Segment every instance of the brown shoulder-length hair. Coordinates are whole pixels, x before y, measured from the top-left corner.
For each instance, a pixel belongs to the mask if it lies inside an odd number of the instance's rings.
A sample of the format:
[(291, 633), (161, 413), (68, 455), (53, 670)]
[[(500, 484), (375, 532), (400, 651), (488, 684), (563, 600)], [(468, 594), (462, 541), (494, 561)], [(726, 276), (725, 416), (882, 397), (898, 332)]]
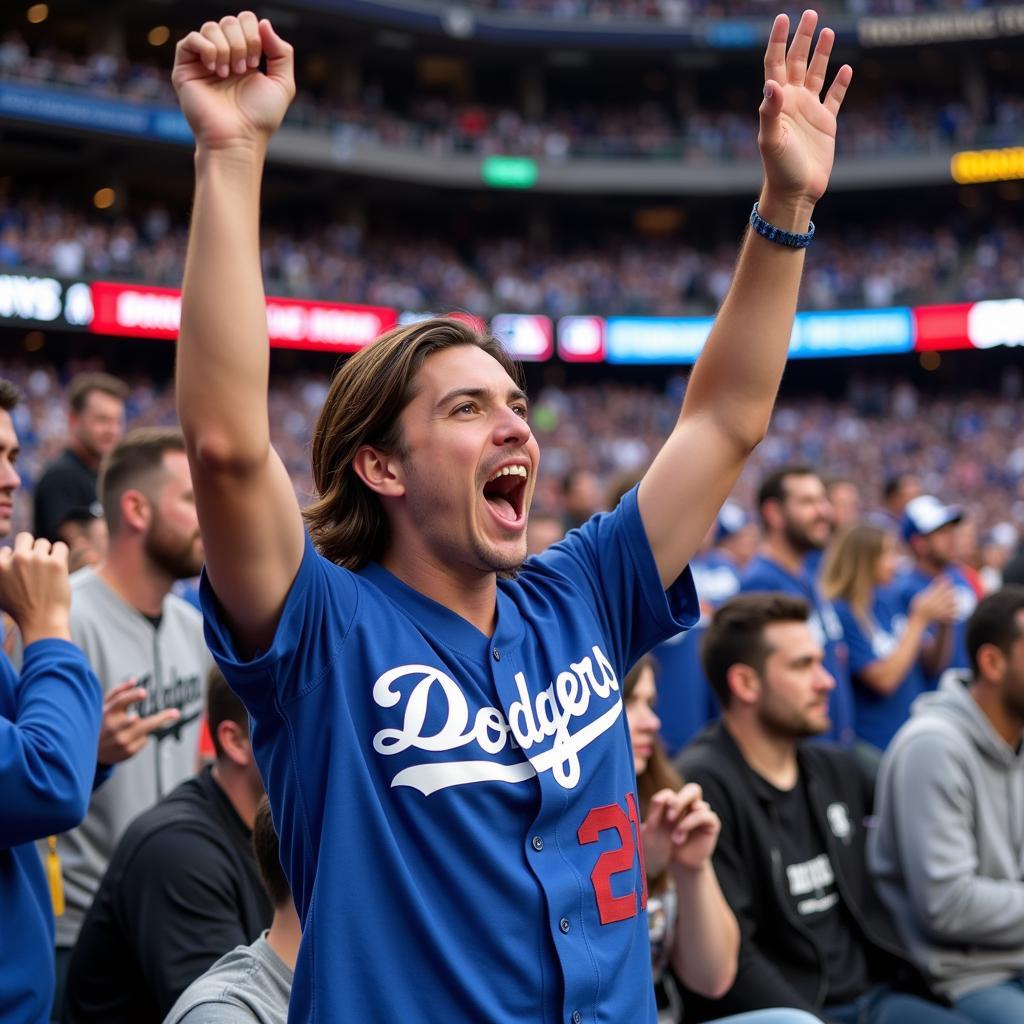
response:
[(887, 534), (880, 526), (865, 522), (851, 525), (833, 539), (825, 558), (822, 570), (821, 585), (824, 596), (830, 600), (840, 599), (846, 601), (869, 633), (872, 601), (877, 582), (876, 576), (878, 563), (884, 551)]
[(304, 513), (309, 532), (320, 553), (338, 565), (354, 570), (382, 557), (391, 538), (388, 519), (378, 496), (364, 484), (352, 466), (356, 453), (366, 444), (386, 453), (402, 452), (400, 415), (416, 394), (418, 372), (427, 356), (455, 346), (472, 345), (482, 349), (498, 361), (520, 388), (523, 383), (521, 370), (495, 338), (477, 329), (470, 321), (455, 317), (438, 317), (391, 330), (351, 357), (336, 373), (314, 429), (312, 439), (312, 473), (317, 497)]

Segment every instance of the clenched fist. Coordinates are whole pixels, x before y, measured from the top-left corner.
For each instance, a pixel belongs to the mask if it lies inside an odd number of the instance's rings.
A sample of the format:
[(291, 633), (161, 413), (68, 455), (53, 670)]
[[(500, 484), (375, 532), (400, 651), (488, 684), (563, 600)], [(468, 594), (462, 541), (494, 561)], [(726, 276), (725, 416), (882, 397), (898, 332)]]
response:
[[(172, 79), (182, 109), (200, 148), (217, 149), (263, 145), (278, 128), (295, 94), (292, 46), (278, 36), (268, 19), (258, 20), (252, 12), (244, 11), (237, 15), (205, 23), (200, 30), (191, 32), (177, 44)], [(262, 57), (266, 57), (266, 72), (260, 72), (259, 67)]]
[(69, 620), (70, 592), (68, 577), (68, 547), (62, 541), (52, 544), (44, 538), (34, 539), (30, 533), (18, 533), (13, 546), (0, 548), (0, 608), (7, 612), (19, 627), (25, 647), (37, 639), (54, 638), (70, 640)]

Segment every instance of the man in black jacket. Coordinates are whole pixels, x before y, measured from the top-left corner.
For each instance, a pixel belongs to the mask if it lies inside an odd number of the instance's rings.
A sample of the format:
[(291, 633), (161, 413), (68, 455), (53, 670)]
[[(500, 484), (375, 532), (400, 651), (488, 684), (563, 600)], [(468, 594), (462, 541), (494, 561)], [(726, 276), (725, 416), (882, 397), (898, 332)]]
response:
[(207, 718), (216, 753), (215, 763), (180, 785), (130, 825), (119, 842), (81, 930), (71, 958), (62, 1018), (65, 1024), (160, 1024), (185, 988), (230, 949), (253, 942), (272, 921), (272, 906), (261, 882), (251, 843), (253, 820), (263, 792), (249, 741), (247, 715), (217, 669), (211, 671), (207, 699)]
[(687, 1020), (708, 1020), (735, 1013), (778, 1006), (801, 1008), (837, 1024), (949, 1024), (964, 1018), (928, 999), (926, 985), (905, 957), (893, 927), (872, 888), (865, 862), (864, 820), (870, 808), (870, 787), (852, 754), (836, 746), (800, 741), (829, 731), (828, 701), (835, 682), (823, 666), (823, 650), (808, 627), (809, 607), (803, 599), (779, 593), (752, 593), (733, 598), (720, 608), (706, 634), (702, 654), (706, 673), (723, 709), (722, 721), (709, 727), (683, 753), (678, 763), (685, 779), (699, 783), (723, 825), (713, 861), (722, 889), (741, 926), (741, 945), (737, 978), (730, 992), (715, 1002), (687, 995)]

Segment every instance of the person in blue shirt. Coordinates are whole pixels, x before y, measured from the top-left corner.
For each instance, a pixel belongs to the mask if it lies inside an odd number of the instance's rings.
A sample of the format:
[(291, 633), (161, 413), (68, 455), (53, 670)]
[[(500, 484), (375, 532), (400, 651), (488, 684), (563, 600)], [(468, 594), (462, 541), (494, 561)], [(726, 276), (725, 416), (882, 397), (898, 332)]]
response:
[(726, 502), (701, 548), (691, 560), (690, 567), (700, 603), (700, 619), (693, 629), (680, 633), (661, 644), (652, 652), (659, 689), (661, 737), (669, 756), (675, 756), (718, 712), (717, 705), (705, 675), (700, 657), (700, 643), (715, 609), (740, 590), (740, 570), (721, 544), (748, 527), (748, 521), (741, 507), (732, 502)]
[(764, 531), (760, 552), (748, 563), (741, 575), (741, 592), (783, 592), (804, 598), (811, 606), (810, 629), (825, 651), (825, 668), (836, 682), (830, 696), (830, 730), (825, 737), (850, 746), (855, 740), (853, 697), (850, 678), (849, 655), (840, 620), (830, 601), (823, 595), (814, 570), (833, 533), (832, 511), (822, 479), (812, 467), (801, 465), (791, 465), (777, 469), (764, 478), (758, 491), (758, 509)]
[(461, 318), (439, 317), (390, 331), (351, 357), (336, 373), (312, 436), (313, 475), (318, 495), (303, 517), (285, 466), (269, 442), (267, 326), (259, 257), (260, 186), (266, 147), (295, 93), (293, 50), (269, 24), (249, 12), (208, 23), (178, 43), (172, 79), (196, 141), (196, 189), (183, 287), (176, 390), (207, 559), (200, 592), (211, 650), (252, 717), (251, 734), (303, 930), (290, 1003), (290, 1021), (442, 1020), (449, 1024), (655, 1022), (635, 774), (619, 683), (645, 651), (697, 620), (697, 600), (687, 565), (768, 424), (788, 350), (812, 210), (831, 174), (837, 113), (852, 73), (846, 65), (824, 89), (832, 30), (822, 30), (812, 54), (816, 15), (807, 11), (787, 48), (788, 17), (777, 18), (768, 44), (761, 126), (766, 181), (727, 296), (689, 381), (679, 420), (637, 488), (536, 558), (526, 559), (526, 529), (540, 458), (517, 368), (497, 341)]
[(977, 592), (953, 561), (956, 541), (955, 526), (963, 520), (963, 511), (959, 507), (945, 505), (933, 495), (924, 494), (912, 499), (905, 507), (901, 525), (903, 537), (912, 554), (913, 565), (897, 575), (892, 585), (893, 598), (900, 609), (907, 614), (914, 598), (940, 576), (948, 580), (954, 591), (956, 608), (950, 624), (940, 623), (935, 630), (935, 642), (923, 653), (923, 664), (930, 688), (934, 688), (943, 672), (951, 668), (967, 670), (971, 667), (966, 645), (966, 623), (978, 603)]
[[(49, 864), (50, 883), (34, 841), (76, 826), (84, 818), (95, 775), (102, 691), (83, 654), (71, 642), (69, 620), (68, 546), (19, 532), (12, 547), (0, 548), (0, 606), (19, 628), (24, 651), (20, 676), (4, 653), (0, 655), (0, 861), (0, 1018), (6, 1024), (38, 1024), (49, 1019), (54, 987), (54, 908), (61, 908), (60, 868)], [(0, 379), (0, 536), (10, 532), (14, 494), (21, 481), (15, 467), (19, 446), (11, 414), (20, 397), (12, 383)]]
[(955, 615), (956, 599), (953, 585), (940, 575), (911, 599), (908, 614), (895, 604), (890, 588), (900, 559), (896, 537), (878, 526), (863, 522), (840, 532), (832, 542), (823, 569), (821, 584), (825, 596), (831, 600), (840, 619), (849, 651), (855, 708), (855, 725), (858, 738), (882, 751), (909, 716), (912, 702), (928, 687), (921, 658), (935, 640), (927, 632), (934, 623), (950, 620)]

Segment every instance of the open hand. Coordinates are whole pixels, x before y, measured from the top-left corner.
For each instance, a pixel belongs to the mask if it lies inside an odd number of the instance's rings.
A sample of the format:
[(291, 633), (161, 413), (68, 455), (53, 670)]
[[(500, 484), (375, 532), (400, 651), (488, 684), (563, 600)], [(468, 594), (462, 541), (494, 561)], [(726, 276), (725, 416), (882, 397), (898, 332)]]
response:
[(170, 708), (142, 718), (134, 712), (131, 707), (147, 697), (146, 689), (137, 685), (136, 679), (130, 679), (113, 687), (104, 697), (97, 757), (98, 764), (107, 766), (122, 762), (137, 754), (146, 744), (152, 733), (178, 720), (181, 713), (177, 708)]
[[(269, 20), (258, 20), (253, 12), (243, 11), (239, 15), (205, 23), (200, 30), (191, 32), (177, 44), (172, 79), (183, 112), (199, 144), (208, 148), (226, 148), (265, 143), (278, 128), (295, 94), (293, 48), (276, 34)], [(258, 69), (263, 55), (267, 61), (265, 74)]]
[(810, 60), (811, 45), (818, 14), (809, 10), (802, 15), (787, 53), (789, 18), (780, 14), (774, 22), (765, 56), (765, 97), (759, 109), (760, 125), (758, 141), (766, 176), (766, 190), (775, 199), (812, 207), (825, 192), (833, 164), (838, 113), (852, 78), (852, 67), (843, 64), (822, 101), (821, 96), (835, 35), (829, 27), (822, 29)]
[(707, 865), (715, 848), (721, 827), (720, 820), (704, 800), (701, 787), (695, 783), (688, 783), (677, 792), (670, 789), (661, 790), (652, 796), (642, 828), (646, 869), (649, 877), (657, 877), (671, 862), (694, 871)]

